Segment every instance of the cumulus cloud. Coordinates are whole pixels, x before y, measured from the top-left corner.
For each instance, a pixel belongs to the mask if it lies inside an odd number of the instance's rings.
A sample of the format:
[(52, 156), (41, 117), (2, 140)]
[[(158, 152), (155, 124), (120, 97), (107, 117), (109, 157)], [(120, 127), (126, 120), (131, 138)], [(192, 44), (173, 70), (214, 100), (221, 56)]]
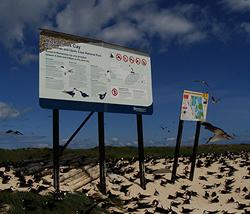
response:
[(0, 103), (0, 120), (4, 121), (8, 121), (6, 120), (16, 118), (22, 113), (20, 111), (13, 107), (13, 104), (9, 104), (1, 102)]
[(13, 104), (3, 103), (5, 102), (0, 102), (0, 120), (4, 121), (8, 121), (6, 120), (16, 118), (21, 115), (21, 120), (27, 120), (24, 117), (24, 115), (28, 112), (33, 112), (34, 110), (30, 107), (25, 108), (23, 111), (21, 111), (12, 106), (14, 105)]
[[(0, 42), (19, 63), (26, 64), (30, 62), (38, 60), (37, 52), (38, 28), (40, 27), (63, 32), (93, 38), (146, 50), (156, 49), (162, 51), (167, 50), (168, 44), (173, 41), (177, 44), (192, 44), (200, 42), (204, 42), (209, 38), (213, 36), (222, 40), (228, 37), (228, 33), (224, 36), (227, 31), (225, 25), (216, 20), (210, 8), (198, 4), (182, 3), (171, 4), (171, 6), (165, 7), (160, 6), (159, 1), (149, 0), (140, 0), (136, 1), (130, 0), (102, 0), (98, 1), (94, 0), (85, 1), (69, 0), (51, 0), (37, 1), (24, 0), (20, 1), (0, 1), (0, 32), (2, 36)], [(219, 6), (222, 5), (230, 11), (241, 11), (250, 10), (250, 1), (221, 0)], [(29, 43), (34, 46), (27, 46), (27, 39)]]

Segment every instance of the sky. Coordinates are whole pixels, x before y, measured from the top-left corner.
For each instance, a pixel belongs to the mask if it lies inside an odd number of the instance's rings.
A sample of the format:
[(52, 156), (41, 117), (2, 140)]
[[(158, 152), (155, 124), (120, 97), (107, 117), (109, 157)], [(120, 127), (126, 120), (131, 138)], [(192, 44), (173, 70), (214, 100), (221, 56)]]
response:
[[(153, 115), (142, 115), (144, 146), (175, 146), (181, 109), (182, 98), (184, 90), (206, 93), (210, 93), (206, 121), (222, 129), (230, 135), (235, 135), (234, 140), (225, 140), (214, 142), (228, 144), (250, 143), (250, 107), (250, 88), (249, 84), (250, 76), (250, 0), (219, 0), (215, 1), (183, 0), (176, 1), (168, 0), (87, 0), (83, 1), (71, 0), (14, 0), (12, 1), (0, 1), (0, 91), (0, 148), (11, 149), (33, 147), (37, 148), (52, 147), (52, 117), (52, 109), (44, 109), (39, 106), (39, 33), (41, 28), (87, 37), (142, 50), (148, 51), (151, 59), (151, 64), (153, 99)], [(137, 146), (137, 133), (136, 114), (104, 113), (105, 145), (120, 146)], [(90, 112), (80, 111), (59, 110), (59, 116), (60, 120), (59, 125), (60, 145), (64, 145)], [(68, 146), (68, 148), (76, 149), (80, 148), (84, 149), (98, 146), (98, 117), (96, 112)], [(181, 145), (193, 145), (196, 127), (196, 121), (184, 121)], [(200, 133), (199, 145), (204, 144), (214, 134), (202, 126)], [(24, 135), (15, 135), (5, 132), (9, 130), (18, 131)], [(216, 99), (222, 98), (216, 104), (211, 101), (212, 96)], [(205, 81), (209, 87), (201, 83), (195, 80)], [(160, 126), (167, 127), (163, 131)]]

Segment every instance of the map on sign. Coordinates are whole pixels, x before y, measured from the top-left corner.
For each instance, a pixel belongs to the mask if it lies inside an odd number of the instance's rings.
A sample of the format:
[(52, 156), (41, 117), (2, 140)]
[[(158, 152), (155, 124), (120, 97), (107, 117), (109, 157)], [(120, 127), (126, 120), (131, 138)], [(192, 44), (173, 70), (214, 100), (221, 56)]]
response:
[(183, 93), (183, 97), (181, 111), (181, 115), (180, 119), (182, 120), (199, 121), (206, 121), (206, 119), (208, 100), (209, 94), (205, 93), (194, 92), (188, 91), (184, 91)]

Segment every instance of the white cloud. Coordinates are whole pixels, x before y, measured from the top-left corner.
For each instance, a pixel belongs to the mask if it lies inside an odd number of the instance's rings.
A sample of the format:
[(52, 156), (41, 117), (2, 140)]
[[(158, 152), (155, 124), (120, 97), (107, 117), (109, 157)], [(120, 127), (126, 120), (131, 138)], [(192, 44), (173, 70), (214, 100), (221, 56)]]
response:
[(250, 37), (250, 23), (244, 22), (239, 26), (242, 28), (247, 32)]
[[(102, 0), (98, 1), (94, 0), (85, 1), (69, 0), (60, 1), (56, 0), (33, 1), (29, 0), (23, 0), (21, 1), (1, 1), (0, 6), (0, 32), (2, 36), (0, 41), (13, 57), (20, 63), (24, 64), (38, 60), (37, 51), (35, 47), (35, 43), (38, 39), (38, 27), (46, 28), (72, 34), (89, 37), (123, 45), (131, 46), (135, 48), (150, 50), (153, 47), (157, 49), (160, 47), (163, 51), (167, 49), (169, 42), (173, 41), (179, 44), (191, 44), (204, 41), (211, 36), (215, 36), (223, 40), (226, 38), (222, 36), (226, 26), (214, 19), (208, 7), (202, 7), (197, 4), (186, 4), (176, 3), (174, 6), (166, 8), (160, 8), (158, 1), (150, 0), (140, 0), (136, 1), (130, 0)], [(228, 6), (232, 10), (245, 10), (250, 8), (249, 1), (222, 0), (221, 4)], [(33, 47), (27, 45), (32, 41), (34, 42)]]
[(250, 11), (250, 1), (246, 0), (221, 0), (220, 3), (224, 5), (226, 9), (230, 11), (230, 12), (234, 11), (241, 12), (245, 12)]
[(4, 121), (8, 121), (6, 120), (16, 118), (22, 113), (20, 111), (13, 107), (13, 104), (9, 104), (1, 102), (0, 103), (0, 120)]

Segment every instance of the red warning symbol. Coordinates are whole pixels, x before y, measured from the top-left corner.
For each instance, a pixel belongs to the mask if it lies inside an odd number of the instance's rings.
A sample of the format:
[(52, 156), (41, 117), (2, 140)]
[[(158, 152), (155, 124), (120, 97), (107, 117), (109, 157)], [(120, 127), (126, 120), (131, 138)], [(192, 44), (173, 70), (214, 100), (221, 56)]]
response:
[(113, 88), (111, 92), (113, 96), (117, 96), (118, 94), (118, 90), (115, 88)]
[(128, 56), (126, 55), (123, 56), (123, 61), (126, 62), (128, 61)]
[(142, 62), (141, 62), (143, 66), (146, 66), (147, 62), (145, 59), (142, 59)]
[(130, 63), (133, 64), (134, 62), (134, 58), (135, 57), (131, 56), (129, 58)]
[(116, 54), (116, 59), (119, 61), (121, 61), (122, 57), (121, 54), (117, 53), (119, 54)]
[(140, 63), (140, 59), (138, 58), (136, 58), (136, 64), (139, 65)]

